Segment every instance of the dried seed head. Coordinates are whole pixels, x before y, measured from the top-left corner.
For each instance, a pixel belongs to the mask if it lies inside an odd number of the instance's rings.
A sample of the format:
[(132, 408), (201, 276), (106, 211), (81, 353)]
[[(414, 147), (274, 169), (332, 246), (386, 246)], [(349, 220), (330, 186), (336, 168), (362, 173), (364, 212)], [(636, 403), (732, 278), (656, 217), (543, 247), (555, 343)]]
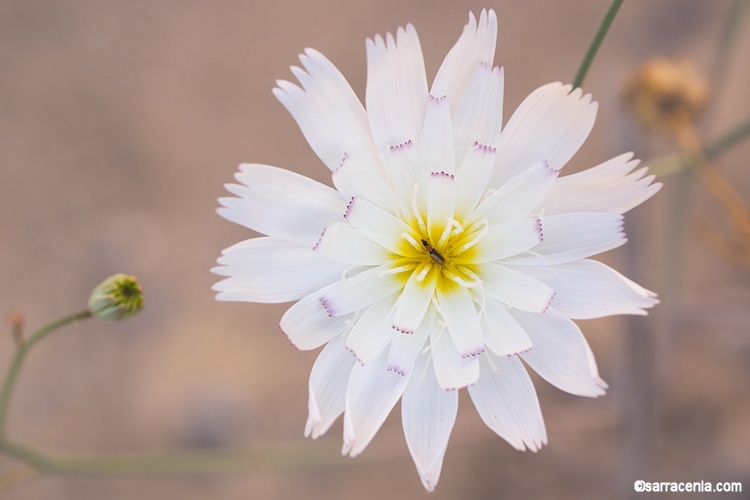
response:
[(634, 114), (638, 120), (654, 130), (671, 133), (688, 123), (693, 123), (707, 103), (709, 95), (708, 85), (691, 63), (663, 58), (655, 58), (648, 61), (626, 80), (622, 92), (624, 101)]

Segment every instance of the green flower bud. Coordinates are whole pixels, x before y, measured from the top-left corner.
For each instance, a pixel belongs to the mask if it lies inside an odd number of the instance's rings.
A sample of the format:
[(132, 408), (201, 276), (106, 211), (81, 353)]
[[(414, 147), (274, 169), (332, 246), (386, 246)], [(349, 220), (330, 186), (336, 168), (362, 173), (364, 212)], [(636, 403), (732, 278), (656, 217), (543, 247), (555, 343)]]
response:
[(138, 313), (143, 308), (143, 301), (142, 290), (136, 277), (119, 273), (107, 278), (93, 290), (89, 298), (88, 309), (94, 317), (107, 321), (114, 321), (128, 318)]

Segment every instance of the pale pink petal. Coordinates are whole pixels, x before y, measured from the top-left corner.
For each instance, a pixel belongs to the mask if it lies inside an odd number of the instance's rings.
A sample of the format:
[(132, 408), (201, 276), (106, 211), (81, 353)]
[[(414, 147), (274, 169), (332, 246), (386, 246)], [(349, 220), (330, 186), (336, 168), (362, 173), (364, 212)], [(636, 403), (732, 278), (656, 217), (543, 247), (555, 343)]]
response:
[(472, 261), (476, 263), (492, 262), (507, 258), (533, 248), (535, 252), (542, 239), (542, 222), (536, 218), (519, 218), (489, 227), (487, 233), (476, 246), (476, 255), (472, 257)]
[[(376, 159), (375, 148), (369, 128), (367, 116), (361, 103), (345, 78), (331, 62), (315, 49), (306, 49), (305, 54), (299, 56), (305, 70), (292, 66), (293, 72), (300, 82), (302, 88), (283, 80), (277, 81), (278, 87), (273, 90), (274, 94), (294, 118), (311, 147), (331, 171), (337, 168), (345, 154), (351, 157)], [(382, 171), (383, 167), (375, 163), (374, 167)]]
[(421, 137), (418, 146), (419, 154), (427, 171), (436, 172), (442, 171), (450, 174), (454, 173), (456, 164), (454, 160), (453, 128), (451, 122), (450, 108), (447, 97), (435, 96), (430, 96), (427, 106)]
[(527, 351), (532, 348), (531, 340), (524, 330), (511, 314), (505, 306), (494, 300), (490, 299), (484, 305), (481, 323), (484, 341), (487, 348), (499, 356), (508, 356)]
[(463, 357), (459, 352), (446, 329), (438, 324), (430, 332), (430, 352), (432, 356), (436, 376), (441, 389), (451, 390), (463, 388), (476, 382), (480, 375), (478, 356)]
[(623, 228), (623, 219), (621, 215), (605, 213), (567, 213), (541, 217), (541, 224), (543, 241), (533, 248), (533, 252), (508, 258), (505, 264), (524, 265), (538, 265), (561, 264), (589, 257), (623, 245), (627, 240)]
[(578, 326), (571, 320), (551, 308), (544, 314), (535, 314), (514, 310), (510, 311), (532, 340), (532, 349), (520, 355), (527, 364), (543, 378), (559, 389), (578, 396), (595, 397), (603, 395), (605, 391), (598, 377), (593, 376), (590, 367), (587, 343)]
[(622, 314), (647, 315), (647, 310), (657, 304), (656, 294), (638, 285), (611, 268), (600, 262), (588, 259), (555, 266), (524, 266), (524, 272), (535, 277), (555, 290), (556, 294), (553, 303), (554, 309), (572, 319), (589, 319)]
[(337, 337), (326, 344), (318, 356), (310, 374), (309, 383), (309, 414), (305, 429), (305, 436), (316, 439), (324, 434), (338, 417), (344, 411), (347, 383), (356, 360), (345, 347), (343, 338)]
[(437, 272), (431, 272), (422, 278), (419, 273), (415, 271), (408, 279), (398, 300), (392, 327), (402, 333), (410, 334), (414, 332), (420, 324), (434, 296), (437, 277)]
[(296, 301), (338, 280), (345, 266), (316, 254), (310, 247), (301, 246), (267, 237), (258, 237), (241, 242), (223, 250), (222, 255), (217, 261), (219, 266), (212, 269), (212, 273), (229, 277), (213, 285), (213, 289), (218, 292), (216, 300), (274, 303)]
[(596, 116), (597, 104), (591, 102), (591, 95), (582, 96), (581, 88), (573, 90), (571, 85), (563, 85), (558, 82), (540, 87), (527, 97), (513, 114), (504, 128), (498, 146), (498, 159), (491, 185), (498, 186), (541, 161), (547, 161), (553, 170), (560, 170), (578, 150), (590, 133)]
[(230, 197), (220, 198), (219, 202), (223, 207), (216, 210), (222, 217), (263, 234), (287, 241), (310, 246), (314, 245), (324, 227), (342, 218), (347, 202), (339, 193), (329, 187), (294, 172), (270, 166), (255, 164), (241, 164), (239, 172), (234, 176), (241, 185), (228, 183), (225, 187), (238, 198)]
[(405, 376), (386, 369), (388, 352), (384, 352), (374, 360), (366, 365), (355, 364), (350, 376), (346, 393), (344, 424), (344, 443), (341, 454), (347, 454), (353, 457), (359, 455), (366, 447), (375, 435), (396, 403), (400, 398), (410, 378), (409, 374)]
[(502, 68), (493, 68), (487, 64), (481, 64), (477, 68), (457, 109), (454, 122), (456, 157), (456, 161), (460, 164), (471, 147), (477, 143), (489, 147), (498, 147), (502, 122), (503, 104), (504, 72)]
[(458, 407), (458, 391), (446, 391), (439, 386), (434, 371), (429, 366), (430, 356), (421, 355), (415, 367), (415, 373), (404, 391), (401, 408), (403, 428), (407, 444), (426, 491), (433, 491), (439, 478), (450, 435), (456, 419)]
[(427, 82), (421, 48), (416, 31), (409, 23), (405, 28), (398, 28), (396, 40), (389, 32), (384, 40), (380, 35), (366, 41), (367, 63), (367, 77), (366, 100), (367, 114), (377, 150), (382, 156), (392, 147), (418, 138), (422, 129), (425, 109), (428, 98)]
[(445, 172), (432, 172), (428, 180), (427, 227), (430, 241), (437, 244), (444, 232), (446, 227), (451, 226), (454, 214), (455, 200), (455, 181), (453, 175), (446, 174)]
[(487, 192), (487, 186), (493, 170), (497, 153), (496, 149), (480, 144), (475, 144), (469, 150), (455, 176), (456, 180), (456, 213), (465, 216), (473, 211), (482, 198)]
[(559, 177), (539, 207), (548, 215), (569, 212), (602, 212), (621, 214), (641, 204), (659, 191), (662, 183), (653, 183), (655, 176), (651, 175), (646, 176), (647, 168), (636, 169), (640, 160), (631, 160), (633, 153), (625, 153), (591, 168), (571, 175)]
[(375, 205), (360, 198), (353, 198), (349, 203), (346, 211), (345, 218), (364, 235), (375, 243), (392, 252), (400, 254), (403, 246), (408, 244), (402, 235), (407, 234), (415, 239), (419, 238), (406, 223)]
[(592, 377), (598, 386), (605, 390), (609, 388), (608, 384), (600, 377), (596, 360), (590, 345), (586, 341), (586, 346), (587, 356), (589, 367), (590, 373)]
[(358, 274), (352, 276), (348, 276), (340, 281), (321, 297), (320, 301), (328, 313), (332, 317), (340, 316), (358, 311), (392, 295), (403, 287), (403, 282), (398, 276), (390, 273), (388, 265), (384, 265), (364, 270)]
[(457, 42), (448, 53), (438, 71), (430, 91), (432, 95), (439, 96), (447, 95), (450, 100), (452, 113), (455, 114), (457, 106), (465, 92), (470, 80), (477, 68), (482, 64), (493, 66), (497, 35), (497, 18), (493, 9), (487, 11), (482, 9), (478, 23), (473, 13), (469, 12), (469, 20)]
[(477, 312), (470, 293), (466, 288), (444, 278), (436, 289), (439, 306), (438, 311), (445, 323), (456, 348), (462, 357), (473, 357), (484, 351), (484, 342)]
[(296, 348), (302, 350), (315, 349), (347, 331), (351, 327), (347, 324), (348, 316), (331, 318), (321, 303), (320, 298), (336, 284), (334, 284), (317, 291), (298, 301), (285, 312), (280, 321), (279, 326), (282, 331)]
[(479, 204), (471, 218), (474, 221), (486, 218), (492, 224), (497, 224), (529, 215), (534, 208), (539, 204), (553, 184), (559, 172), (551, 168), (544, 160), (524, 170), (520, 174), (504, 183), (501, 187), (493, 191)]
[(427, 183), (428, 173), (421, 158), (414, 142), (410, 140), (398, 145), (390, 147), (384, 155), (391, 167), (390, 176), (399, 205), (403, 219), (409, 223), (414, 218), (414, 206), (423, 207), (426, 201), (427, 195), (424, 187)]
[(480, 356), (481, 376), (476, 384), (467, 388), (480, 416), (487, 426), (517, 449), (523, 451), (527, 449), (536, 452), (547, 442), (546, 430), (536, 392), (530, 377), (517, 357), (500, 357), (488, 352)]
[(436, 318), (435, 309), (430, 307), (419, 325), (413, 333), (399, 333), (392, 336), (387, 363), (387, 369), (404, 375), (411, 372), (418, 355), (424, 348), (430, 333), (434, 327)]
[(511, 308), (517, 308), (522, 310), (540, 313), (546, 311), (554, 296), (554, 290), (542, 282), (522, 272), (499, 264), (489, 263), (480, 265), (478, 272), (483, 281), (482, 287), (484, 292), (487, 296), (499, 301)]
[(338, 168), (331, 173), (332, 181), (338, 191), (349, 200), (353, 198), (360, 198), (380, 207), (393, 215), (399, 215), (400, 205), (395, 193), (380, 174), (375, 171), (364, 161), (353, 158), (346, 157)]
[(315, 252), (331, 260), (352, 265), (379, 265), (389, 262), (392, 254), (368, 238), (361, 232), (350, 225), (342, 223), (336, 223), (325, 228), (319, 240), (314, 247)]
[(393, 330), (392, 326), (396, 295), (381, 300), (368, 307), (354, 325), (351, 331), (347, 337), (346, 346), (356, 357), (361, 364), (366, 365), (378, 356), (389, 344), (393, 336), (400, 334)]

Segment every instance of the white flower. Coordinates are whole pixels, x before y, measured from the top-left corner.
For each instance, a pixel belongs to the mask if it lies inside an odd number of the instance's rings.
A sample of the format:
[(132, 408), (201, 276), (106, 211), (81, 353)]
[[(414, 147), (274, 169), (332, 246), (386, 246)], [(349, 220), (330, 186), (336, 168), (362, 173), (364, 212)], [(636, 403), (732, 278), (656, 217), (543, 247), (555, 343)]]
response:
[(642, 203), (660, 189), (627, 153), (580, 173), (559, 177), (559, 171), (581, 146), (593, 126), (597, 105), (579, 90), (557, 82), (541, 87), (526, 98), (502, 129), (503, 69), (492, 67), (496, 41), (497, 15), (483, 10), (478, 21), (473, 15), (428, 88), (420, 45), (414, 26), (366, 42), (368, 69), (365, 110), (342, 74), (321, 53), (308, 48), (292, 72), (300, 84), (280, 80), (274, 94), (294, 117), (310, 145), (331, 171), (336, 190), (285, 169), (246, 163), (227, 188), (235, 197), (221, 199), (220, 215), (268, 236), (248, 239), (225, 250), (214, 272), (227, 278), (215, 285), (220, 300), (273, 303), (297, 301), (283, 316), (279, 325), (295, 347), (305, 350), (323, 347), (309, 377), (309, 416), (304, 434), (317, 438), (344, 412), (344, 453), (355, 456), (364, 450), (400, 398), (406, 441), (426, 490), (435, 489), (457, 410), (458, 390), (466, 387), (483, 421), (516, 449), (537, 451), (548, 439), (535, 390), (521, 359), (554, 386), (576, 395), (595, 397), (605, 393), (591, 350), (574, 320), (621, 314), (642, 314), (656, 303), (655, 295), (590, 257), (625, 243), (622, 213)]

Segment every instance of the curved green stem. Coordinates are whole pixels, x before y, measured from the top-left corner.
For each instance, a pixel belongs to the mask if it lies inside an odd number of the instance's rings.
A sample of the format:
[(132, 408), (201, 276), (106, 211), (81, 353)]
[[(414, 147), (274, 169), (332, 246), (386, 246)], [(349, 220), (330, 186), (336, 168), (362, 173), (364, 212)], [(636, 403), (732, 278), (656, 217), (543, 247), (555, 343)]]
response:
[(718, 44), (717, 44), (711, 72), (712, 87), (716, 90), (721, 84), (727, 67), (727, 63), (732, 52), (731, 50), (736, 43), (738, 34), (741, 32), (741, 26), (744, 19), (744, 15), (750, 3), (748, 0), (735, 0), (726, 19), (724, 28)]
[[(703, 146), (703, 151), (706, 158), (712, 161), (736, 144), (749, 137), (750, 137), (750, 118), (743, 123)], [(659, 157), (653, 160), (649, 169), (651, 173), (661, 179), (678, 174), (686, 170), (689, 163), (689, 159), (685, 158), (683, 154), (677, 153), (674, 153)]]
[(19, 443), (5, 441), (0, 443), (0, 449), (5, 454), (21, 461), (44, 473), (64, 475), (113, 476), (152, 476), (202, 474), (226, 474), (265, 470), (291, 470), (314, 467), (338, 466), (345, 462), (334, 449), (327, 445), (322, 452), (319, 448), (313, 452), (309, 443), (305, 442), (306, 453), (300, 452), (300, 443), (257, 450), (237, 450), (227, 449), (155, 453), (62, 455), (54, 455), (38, 451)]
[(749, 136), (750, 136), (750, 118), (748, 120), (716, 139), (706, 146), (704, 148), (704, 152), (707, 158), (711, 160), (727, 149)]
[(33, 346), (45, 337), (54, 331), (62, 327), (92, 317), (89, 311), (83, 311), (63, 317), (44, 326), (31, 335), (27, 340), (21, 342), (18, 347), (12, 360), (0, 391), (0, 440), (4, 440), (7, 435), (7, 419), (9, 404), (16, 381), (21, 367), (28, 353)]
[[(22, 365), (31, 348), (48, 335), (61, 327), (92, 317), (90, 312), (84, 311), (63, 317), (44, 326), (32, 334), (28, 339), (20, 341), (0, 390), (0, 454), (16, 459), (37, 472), (64, 475), (113, 476), (146, 475), (175, 475), (235, 473), (262, 470), (290, 470), (313, 467), (339, 466), (343, 461), (330, 444), (319, 445), (314, 450), (305, 444), (306, 452), (301, 452), (301, 445), (297, 442), (265, 449), (244, 450), (228, 449), (204, 450), (190, 450), (156, 453), (152, 452), (121, 454), (56, 454), (38, 450), (7, 438), (7, 417), (10, 400)], [(0, 491), (13, 485), (17, 477), (0, 478)]]
[(608, 10), (605, 15), (599, 28), (587, 51), (574, 79), (573, 84), (574, 89), (582, 86), (583, 82), (592, 62), (618, 11), (623, 1), (624, 0), (613, 0)]

